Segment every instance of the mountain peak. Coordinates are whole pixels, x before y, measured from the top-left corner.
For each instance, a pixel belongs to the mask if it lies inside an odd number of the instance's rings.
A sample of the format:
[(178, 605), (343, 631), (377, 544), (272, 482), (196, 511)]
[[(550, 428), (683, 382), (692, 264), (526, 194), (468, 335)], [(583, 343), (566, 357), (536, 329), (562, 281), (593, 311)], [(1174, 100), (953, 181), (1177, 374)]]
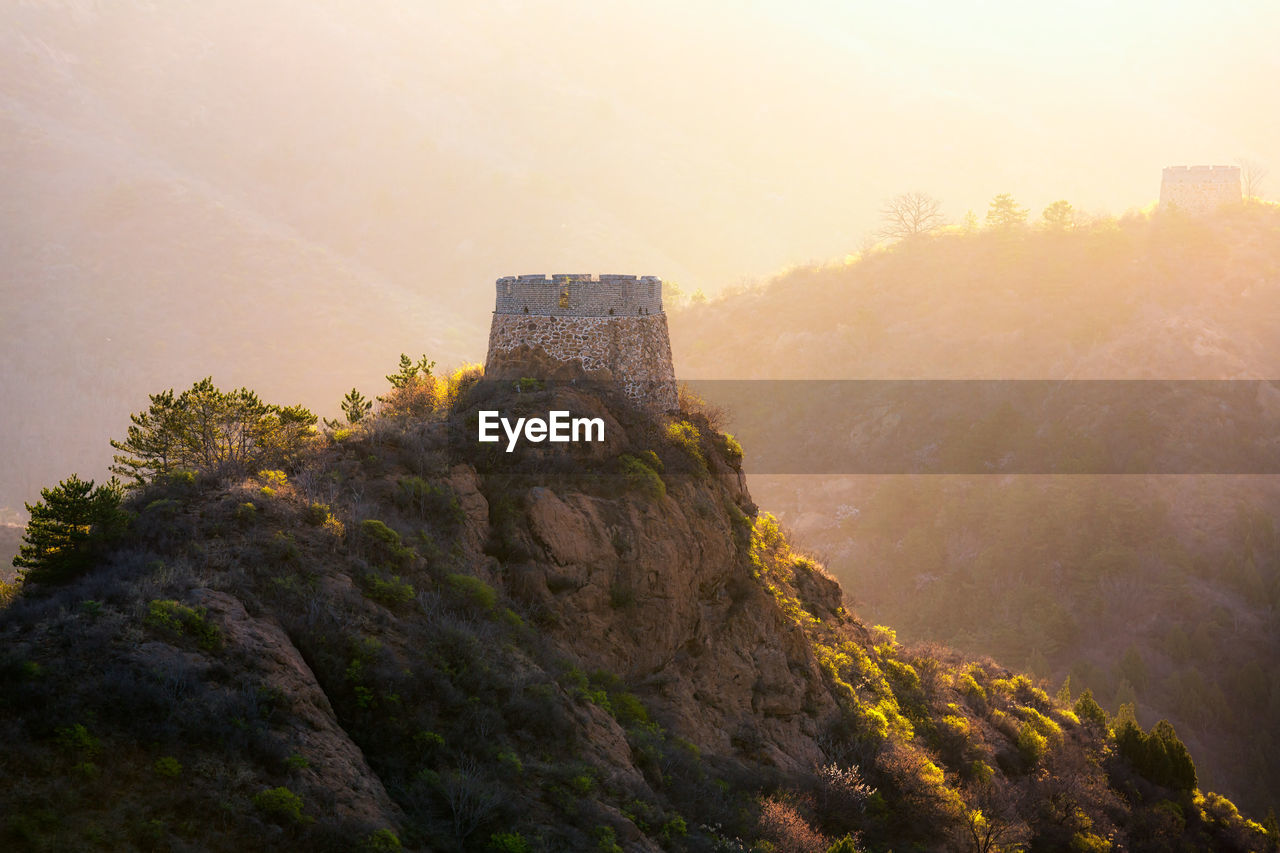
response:
[[(130, 494), (131, 531), (88, 573), (63, 585), (34, 585), (0, 614), (0, 724), (14, 747), (0, 761), (3, 786), (9, 837), (33, 848), (87, 837), (115, 847), (505, 850), (626, 849), (745, 849), (759, 841), (785, 848), (948, 846), (981, 821), (1011, 838), (1101, 844), (1136, 837), (1164, 797), (1192, 804), (1192, 791), (1160, 787), (1122, 745), (1177, 742), (1172, 734), (1126, 730), (1126, 742), (1001, 667), (937, 650), (905, 649), (886, 628), (868, 629), (846, 610), (840, 588), (816, 562), (796, 552), (775, 519), (751, 503), (737, 445), (689, 401), (676, 415), (656, 416), (618, 394), (570, 384), (430, 376), (428, 371), (394, 390), (380, 413), (311, 441), (281, 469), (158, 477)], [(471, 440), (481, 409), (515, 414), (559, 408), (604, 420), (608, 442), (503, 449)], [(1187, 817), (1182, 836), (1202, 849), (1254, 831), (1238, 818), (1211, 822), (1206, 806)], [(1066, 825), (1031, 805), (1033, 796), (1071, 804)]]

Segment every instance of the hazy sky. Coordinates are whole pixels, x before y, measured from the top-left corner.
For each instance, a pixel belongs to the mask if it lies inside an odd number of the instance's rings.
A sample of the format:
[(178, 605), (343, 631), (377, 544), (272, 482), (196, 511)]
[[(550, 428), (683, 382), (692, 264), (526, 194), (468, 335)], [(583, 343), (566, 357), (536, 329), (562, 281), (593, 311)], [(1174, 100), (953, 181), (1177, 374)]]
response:
[(1062, 197), (1084, 210), (1118, 213), (1156, 200), (1162, 166), (1256, 159), (1275, 170), (1263, 195), (1280, 196), (1280, 3), (795, 2), (311, 0), (0, 0), (0, 398), (9, 404), (0, 425), (22, 440), (0, 458), (0, 482), (16, 483), (0, 508), (73, 470), (98, 471), (106, 443), (148, 393), (211, 374), (226, 388), (246, 383), (274, 399), (300, 399), (324, 411), (354, 384), (379, 383), (400, 352), (429, 352), (443, 363), (483, 359), (495, 277), (513, 273), (600, 272), (652, 274), (710, 292), (798, 264), (838, 259), (862, 247), (886, 198), (913, 189), (935, 195), (953, 222), (1007, 191), (1034, 211)]
[(1157, 199), (1162, 166), (1254, 159), (1275, 167), (1271, 195), (1280, 184), (1280, 116), (1273, 87), (1280, 78), (1280, 3), (1084, 2), (702, 2), (423, 2), (419, 0), (208, 0), (166, 3), (85, 1), (0, 8), (10, 84), (28, 111), (56, 111), (59, 95), (75, 106), (105, 100), (99, 115), (127, 121), (147, 150), (221, 194), (400, 281), (490, 282), (500, 274), (551, 270), (652, 273), (711, 291), (744, 278), (766, 278), (786, 265), (842, 257), (873, 232), (884, 199), (913, 188), (936, 195), (953, 221), (1005, 191), (1038, 212), (1062, 197), (1086, 211), (1121, 212)]
[[(718, 203), (706, 212), (715, 218), (767, 220), (790, 239), (770, 248), (779, 264), (838, 256), (874, 227), (876, 210), (885, 196), (913, 187), (938, 195), (953, 219), (1007, 190), (1037, 211), (1062, 196), (1086, 210), (1122, 211), (1155, 200), (1163, 165), (1233, 162), (1239, 157), (1280, 164), (1280, 113), (1274, 107), (1280, 70), (1280, 4), (948, 2), (808, 2), (483, 5), (450, 21), (469, 56), (456, 57), (460, 79), (512, 85), (555, 115), (569, 105), (573, 134), (599, 132), (602, 147), (620, 146), (616, 133), (646, 133), (652, 143), (617, 159), (620, 168), (650, 168), (672, 205)], [(661, 185), (664, 160), (697, 162), (708, 188)], [(770, 273), (767, 260), (750, 250), (756, 275)], [(769, 227), (756, 220), (743, 232)]]

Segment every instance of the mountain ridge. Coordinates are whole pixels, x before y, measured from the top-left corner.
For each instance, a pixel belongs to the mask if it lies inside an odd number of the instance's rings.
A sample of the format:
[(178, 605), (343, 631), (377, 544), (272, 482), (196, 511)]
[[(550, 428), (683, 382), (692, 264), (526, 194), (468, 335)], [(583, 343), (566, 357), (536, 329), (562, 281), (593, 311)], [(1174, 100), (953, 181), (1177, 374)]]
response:
[[(1205, 848), (1270, 843), (1219, 797), (1153, 783), (1115, 737), (1154, 739), (1120, 718), (1113, 735), (993, 663), (902, 647), (885, 627), (867, 628), (846, 611), (839, 587), (817, 563), (794, 552), (774, 520), (752, 504), (735, 450), (706, 416), (686, 404), (678, 431), (623, 402), (562, 386), (518, 393), (509, 383), (472, 383), (461, 374), (400, 389), (380, 415), (316, 441), (283, 469), (160, 478), (131, 497), (132, 531), (105, 562), (66, 586), (35, 585), (0, 613), (0, 725), (16, 748), (0, 759), (0, 773), (39, 780), (7, 789), (8, 838), (33, 849), (87, 840), (120, 848), (233, 849), (249, 841), (277, 849), (510, 849), (747, 850), (767, 841), (781, 849), (825, 850), (846, 834), (857, 849), (954, 849), (976, 830), (1012, 839), (1140, 850), (1164, 800), (1178, 803), (1182, 822), (1159, 830)], [(507, 454), (450, 439), (451, 431), (468, 434), (481, 407), (523, 413), (562, 407), (607, 418), (609, 441), (558, 452)]]
[[(816, 549), (870, 618), (894, 625), (904, 638), (959, 647), (1095, 693), (1110, 710), (1132, 701), (1145, 722), (1168, 717), (1200, 758), (1202, 777), (1260, 815), (1275, 806), (1277, 742), (1268, 734), (1280, 700), (1260, 670), (1276, 657), (1275, 605), (1280, 599), (1280, 552), (1273, 523), (1280, 497), (1274, 476), (1183, 473), (1177, 453), (1196, 444), (1227, 449), (1249, 438), (1231, 430), (1243, 424), (1270, 443), (1279, 354), (1272, 331), (1280, 315), (1280, 204), (1253, 202), (1196, 217), (1161, 209), (1100, 218), (1076, 215), (1064, 230), (1043, 222), (1011, 228), (954, 228), (870, 250), (856, 260), (794, 269), (761, 288), (671, 313), (669, 322), (681, 376), (785, 381), (788, 377), (919, 381), (965, 399), (969, 419), (934, 436), (919, 431), (914, 448), (955, 440), (978, 461), (950, 470), (994, 472), (972, 477), (781, 476), (752, 471), (753, 492)], [(1024, 410), (1010, 419), (982, 409), (958, 380), (1088, 380), (1124, 399), (1122, 412), (1140, 396), (1125, 389), (1127, 380), (1249, 380), (1247, 399), (1215, 406), (1193, 435), (1180, 422), (1120, 423), (1100, 434), (1107, 407), (1096, 404), (1058, 418)], [(729, 426), (753, 444), (805, 449), (800, 459), (851, 458), (880, 444), (903, 458), (878, 410), (832, 406), (846, 435), (825, 429), (820, 437), (769, 407), (770, 382), (758, 382), (757, 400), (733, 410)], [(1104, 447), (1113, 440), (1158, 463), (1141, 477), (1114, 463), (1100, 476), (1007, 473), (1001, 460), (980, 455), (988, 443), (1003, 447), (1018, 429), (1036, 430), (1042, 445), (1070, 457), (1074, 445), (1047, 432), (1075, 423)], [(946, 401), (889, 393), (904, 423), (929, 424)], [(1014, 457), (1013, 471), (1069, 471), (1069, 466), (1037, 466)], [(828, 450), (821, 439), (845, 443)], [(715, 381), (699, 384), (711, 396)]]

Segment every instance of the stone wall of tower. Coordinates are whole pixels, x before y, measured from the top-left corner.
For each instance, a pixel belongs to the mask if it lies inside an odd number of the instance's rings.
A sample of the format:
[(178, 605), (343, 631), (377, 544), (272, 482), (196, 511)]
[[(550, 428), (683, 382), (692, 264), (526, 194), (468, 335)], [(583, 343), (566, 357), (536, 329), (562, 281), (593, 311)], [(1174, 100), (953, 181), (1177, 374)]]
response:
[(677, 394), (667, 324), (661, 301), (661, 282), (655, 277), (559, 275), (507, 277), (497, 280), (496, 308), (492, 321), (486, 365), (486, 378), (581, 378), (614, 384), (629, 399), (654, 412), (670, 411), (677, 407)]
[(662, 312), (661, 280), (653, 276), (568, 274), (558, 274), (553, 276), (533, 275), (503, 277), (497, 280), (495, 308), (497, 313), (524, 314), (542, 314), (556, 316), (589, 316), (648, 315)]
[(1174, 166), (1163, 169), (1160, 199), (1161, 208), (1175, 207), (1188, 213), (1203, 214), (1214, 212), (1224, 204), (1239, 204), (1242, 200), (1240, 169), (1236, 166)]

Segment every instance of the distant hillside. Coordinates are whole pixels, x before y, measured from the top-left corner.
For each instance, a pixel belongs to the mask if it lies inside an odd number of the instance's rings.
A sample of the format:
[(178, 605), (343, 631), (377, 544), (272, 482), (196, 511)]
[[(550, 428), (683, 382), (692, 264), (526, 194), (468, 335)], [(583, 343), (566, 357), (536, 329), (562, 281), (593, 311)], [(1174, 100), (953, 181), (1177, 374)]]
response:
[[(760, 851), (951, 850), (986, 841), (1054, 850), (1274, 850), (1276, 839), (1221, 797), (1197, 789), (1193, 762), (1168, 724), (1143, 730), (1127, 712), (1110, 721), (1088, 698), (1047, 693), (991, 661), (901, 645), (888, 627), (869, 628), (845, 609), (840, 588), (816, 562), (799, 554), (748, 495), (736, 448), (699, 411), (683, 412), (672, 428), (619, 402), (568, 387), (514, 390), (462, 377), (407, 386), (378, 417), (299, 446), (285, 469), (162, 476), (126, 501), (135, 518), (107, 556), (78, 577), (32, 584), (0, 614), (0, 805), (6, 849), (64, 849), (87, 843), (119, 849)], [(473, 423), (479, 407), (519, 414), (564, 408), (606, 419), (606, 444), (508, 455), (449, 438)]]
[[(913, 638), (949, 643), (971, 654), (994, 654), (1053, 681), (1091, 688), (1109, 708), (1136, 699), (1140, 717), (1170, 717), (1199, 754), (1205, 777), (1260, 812), (1278, 804), (1280, 748), (1268, 722), (1280, 716), (1280, 694), (1272, 688), (1280, 597), (1280, 550), (1274, 520), (1280, 512), (1280, 485), (1274, 477), (1060, 477), (1003, 475), (996, 477), (753, 477), (756, 493), (821, 553), (864, 612)], [(1200, 220), (1169, 214), (1084, 222), (1067, 231), (1036, 228), (947, 232), (882, 248), (849, 263), (790, 271), (766, 286), (673, 315), (670, 326), (680, 375), (712, 377), (1005, 378), (1277, 378), (1280, 365), (1280, 207), (1255, 205)], [(813, 430), (771, 410), (767, 398), (739, 410), (729, 427), (756, 446), (813, 442)], [(881, 409), (850, 415), (846, 436), (894, 437)], [(1144, 452), (1153, 457), (1180, 449), (1177, 430), (1146, 433)], [(1222, 409), (1223, 431), (1259, 417), (1258, 411)], [(931, 401), (903, 399), (909, 413), (930, 414)], [(1001, 429), (996, 418), (974, 428)], [(1212, 434), (1181, 438), (1212, 443)]]
[[(1280, 340), (1271, 332), (1280, 320), (1280, 205), (1255, 204), (1201, 219), (1175, 215), (1135, 215), (1084, 222), (1068, 231), (1029, 227), (1012, 231), (956, 229), (875, 250), (844, 263), (794, 269), (759, 288), (677, 312), (670, 320), (678, 374), (691, 378), (908, 378), (1219, 379), (1280, 377)], [(749, 360), (740, 357), (745, 340), (752, 341)]]

